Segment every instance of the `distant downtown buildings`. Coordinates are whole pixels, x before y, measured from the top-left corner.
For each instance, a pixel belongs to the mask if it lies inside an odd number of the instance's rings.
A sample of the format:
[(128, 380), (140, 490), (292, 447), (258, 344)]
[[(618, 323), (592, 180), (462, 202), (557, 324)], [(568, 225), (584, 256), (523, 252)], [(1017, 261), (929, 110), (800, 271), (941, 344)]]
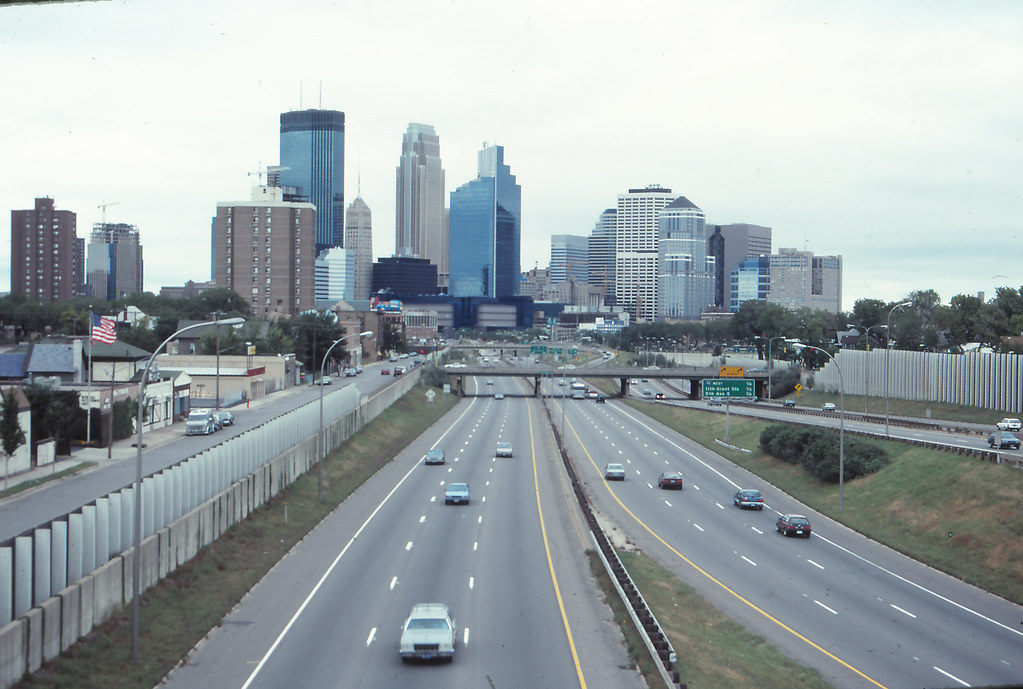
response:
[[(445, 174), (440, 154), (440, 137), (431, 125), (411, 122), (404, 133), (395, 176), (395, 251), (393, 257), (373, 262), (371, 210), (360, 196), (344, 208), (345, 113), (314, 109), (280, 114), (280, 165), (268, 169), (267, 185), (255, 187), (251, 201), (218, 202), (212, 240), (213, 284), (235, 290), (264, 318), (291, 316), (326, 302), (370, 300), (378, 290), (403, 297), (443, 294), (453, 298), (504, 300), (526, 296), (574, 304), (581, 308), (627, 312), (632, 320), (697, 319), (708, 313), (735, 311), (746, 301), (759, 300), (837, 312), (841, 304), (842, 258), (789, 249), (771, 252), (771, 228), (750, 224), (711, 225), (702, 209), (685, 197), (658, 185), (630, 189), (600, 214), (589, 235), (556, 234), (551, 237), (549, 270), (521, 273), (521, 188), (505, 159), (503, 146), (485, 146), (478, 154), (477, 177), (460, 185), (445, 199)], [(34, 210), (12, 211), (12, 290), (50, 301), (87, 293), (107, 300), (142, 290), (142, 248), (137, 227), (122, 223), (96, 223), (91, 234), (87, 263), (84, 240), (75, 237), (75, 213), (55, 209), (52, 199), (40, 198)]]

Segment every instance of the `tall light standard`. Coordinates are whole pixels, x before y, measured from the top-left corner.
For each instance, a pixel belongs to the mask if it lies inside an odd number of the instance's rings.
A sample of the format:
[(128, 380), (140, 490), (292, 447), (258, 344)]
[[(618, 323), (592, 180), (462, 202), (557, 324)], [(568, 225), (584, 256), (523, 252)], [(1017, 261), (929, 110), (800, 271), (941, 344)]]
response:
[(867, 363), (865, 367), (865, 414), (869, 413), (868, 407), (869, 401), (869, 382), (870, 378), (869, 355), (870, 348), (869, 331), (875, 328), (887, 328), (887, 325), (875, 325), (865, 328), (861, 325), (855, 324), (847, 324), (847, 328), (852, 328), (864, 332), (866, 340), (865, 347), (868, 354), (867, 359)]
[(838, 371), (840, 380), (840, 449), (839, 458), (840, 462), (839, 473), (839, 512), (841, 513), (844, 508), (844, 381), (841, 369), (836, 358), (824, 349), (794, 341), (788, 340), (797, 350), (806, 349), (815, 350), (821, 352), (829, 357), (835, 365)]
[(768, 394), (767, 396), (769, 400), (773, 399), (772, 375), (773, 369), (772, 346), (773, 341), (779, 339), (786, 339), (785, 336), (777, 336), (769, 339), (768, 352)]
[(889, 437), (890, 399), (889, 394), (890, 352), (891, 330), (890, 324), (892, 313), (897, 309), (911, 305), (912, 301), (907, 301), (896, 305), (891, 308), (887, 318), (885, 366), (885, 400), (886, 404), (885, 423), (885, 431), (886, 437)]
[(324, 452), (323, 429), (323, 407), (324, 391), (323, 378), (326, 361), (334, 347), (346, 339), (367, 337), (373, 335), (372, 331), (365, 331), (360, 333), (344, 336), (334, 341), (327, 350), (323, 357), (321, 364), (320, 378), (319, 409), (319, 425), (317, 449), (318, 462), (317, 460), (318, 470), (317, 500), (322, 502), (322, 463)]
[(141, 559), (142, 497), (142, 446), (143, 413), (145, 398), (145, 388), (148, 381), (151, 367), (157, 355), (169, 342), (187, 331), (208, 326), (239, 325), (245, 322), (244, 318), (236, 317), (199, 323), (187, 326), (173, 333), (158, 346), (148, 360), (139, 384), (136, 426), (137, 433), (136, 444), (136, 470), (134, 510), (132, 626), (131, 657), (133, 661), (138, 661), (140, 614)]

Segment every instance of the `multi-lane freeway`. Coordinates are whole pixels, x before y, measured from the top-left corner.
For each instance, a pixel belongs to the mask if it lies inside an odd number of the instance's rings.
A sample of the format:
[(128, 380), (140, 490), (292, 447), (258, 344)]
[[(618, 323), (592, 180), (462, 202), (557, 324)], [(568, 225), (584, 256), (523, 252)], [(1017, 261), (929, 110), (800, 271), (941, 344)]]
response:
[[(465, 401), (361, 488), (284, 559), (165, 681), (166, 687), (405, 687), (643, 687), (624, 650), (617, 630), (590, 579), (584, 549), (591, 546), (577, 518), (550, 433), (536, 399), (483, 397)], [(450, 664), (402, 663), (398, 653), (399, 629), (413, 604), (435, 601), (449, 605), (458, 626), (455, 658)], [(445, 505), (445, 486), (452, 481), (469, 483), (471, 494), (469, 505)], [(430, 448), (445, 449), (445, 465), (425, 465), (420, 458)], [(484, 389), (521, 393), (518, 383), (508, 380)], [(513, 457), (495, 457), (497, 442), (512, 442)]]

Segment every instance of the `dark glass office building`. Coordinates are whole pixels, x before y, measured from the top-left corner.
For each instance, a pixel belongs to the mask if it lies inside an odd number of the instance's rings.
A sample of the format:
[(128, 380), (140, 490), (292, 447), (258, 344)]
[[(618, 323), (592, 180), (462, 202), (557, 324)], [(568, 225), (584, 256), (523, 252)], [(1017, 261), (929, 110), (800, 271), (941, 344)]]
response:
[(413, 295), (434, 295), (438, 293), (438, 267), (425, 258), (401, 257), (381, 258), (372, 266), (372, 295), (386, 290), (393, 294), (393, 298), (403, 299)]
[(521, 217), (521, 188), (503, 160), (503, 146), (490, 146), (479, 152), (478, 178), (463, 185), (451, 193), (449, 218), (450, 264), (449, 294), (460, 297), (491, 297), (501, 299), (519, 294)]
[(280, 186), (285, 187), (296, 187), (301, 195), (316, 206), (316, 255), (326, 248), (344, 246), (344, 113), (339, 111), (311, 109), (282, 113), (280, 117)]

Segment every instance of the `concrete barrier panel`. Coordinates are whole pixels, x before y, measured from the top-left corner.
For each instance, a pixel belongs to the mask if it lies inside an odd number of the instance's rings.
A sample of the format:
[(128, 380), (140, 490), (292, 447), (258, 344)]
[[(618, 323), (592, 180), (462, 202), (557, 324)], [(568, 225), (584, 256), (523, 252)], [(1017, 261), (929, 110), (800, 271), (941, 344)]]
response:
[(66, 651), (81, 636), (80, 627), (81, 618), (80, 613), (81, 607), (80, 603), (81, 595), (81, 588), (76, 584), (72, 584), (58, 594), (61, 600), (61, 652)]
[(110, 537), (109, 514), (109, 507), (110, 501), (108, 497), (104, 497), (96, 499), (96, 542), (95, 547), (96, 567), (108, 561), (112, 554), (109, 544)]
[(96, 547), (96, 511), (94, 505), (83, 505), (82, 510), (83, 531), (82, 552), (82, 576), (90, 574), (95, 568), (97, 564)]
[(157, 534), (159, 564), (158, 565), (158, 575), (161, 579), (166, 577), (169, 572), (173, 570), (173, 558), (174, 554), (171, 545), (171, 527), (160, 528)]
[(21, 679), (27, 669), (26, 640), (28, 628), (27, 622), (23, 619), (17, 619), (0, 628), (0, 687), (9, 687)]
[(121, 523), (121, 551), (127, 550), (128, 548), (133, 547), (134, 539), (134, 487), (119, 490), (120, 499)]
[(83, 577), (78, 584), (80, 591), (79, 599), (80, 611), (79, 631), (80, 636), (84, 636), (91, 632), (94, 622), (94, 597), (95, 581), (93, 576), (90, 574)]
[(50, 570), (51, 580), (49, 589), (51, 593), (64, 589), (67, 584), (67, 548), (68, 526), (66, 521), (51, 521), (51, 547)]
[(83, 519), (81, 514), (73, 513), (68, 515), (68, 535), (67, 580), (68, 586), (73, 585), (81, 578), (83, 565)]
[(124, 583), (122, 604), (128, 605), (132, 600), (133, 596), (134, 576), (133, 572), (134, 562), (134, 549), (130, 548), (122, 552), (121, 559), (123, 565), (122, 574), (122, 579)]
[(26, 634), (26, 655), (27, 671), (31, 673), (39, 669), (42, 664), (43, 616), (42, 608), (36, 607), (29, 611), (23, 618), (28, 623), (28, 628)]
[(142, 523), (141, 534), (143, 539), (147, 538), (155, 533), (154, 526), (155, 498), (154, 500), (155, 488), (154, 478), (150, 477), (142, 480)]
[(149, 537), (142, 542), (141, 549), (142, 556), (141, 579), (141, 593), (145, 591), (157, 584), (159, 579), (160, 552), (160, 538), (158, 534)]
[(13, 620), (13, 586), (14, 582), (13, 571), (13, 547), (0, 547), (0, 626), (4, 626)]
[(14, 604), (13, 617), (18, 618), (27, 613), (32, 606), (32, 587), (33, 547), (32, 538), (27, 536), (20, 536), (15, 539), (14, 548)]
[(33, 543), (34, 547), (33, 600), (33, 605), (37, 606), (50, 597), (51, 570), (51, 534), (49, 529), (37, 528), (34, 532)]
[(58, 596), (53, 596), (40, 606), (42, 612), (43, 622), (42, 656), (44, 662), (51, 660), (59, 656), (61, 649), (61, 611), (62, 599)]
[(98, 625), (108, 620), (123, 603), (123, 591), (124, 587), (123, 576), (123, 562), (121, 557), (116, 557), (97, 568), (93, 576), (93, 618), (94, 624)]
[(109, 495), (108, 530), (108, 544), (107, 555), (108, 559), (113, 557), (127, 547), (122, 541), (122, 505), (120, 492)]

